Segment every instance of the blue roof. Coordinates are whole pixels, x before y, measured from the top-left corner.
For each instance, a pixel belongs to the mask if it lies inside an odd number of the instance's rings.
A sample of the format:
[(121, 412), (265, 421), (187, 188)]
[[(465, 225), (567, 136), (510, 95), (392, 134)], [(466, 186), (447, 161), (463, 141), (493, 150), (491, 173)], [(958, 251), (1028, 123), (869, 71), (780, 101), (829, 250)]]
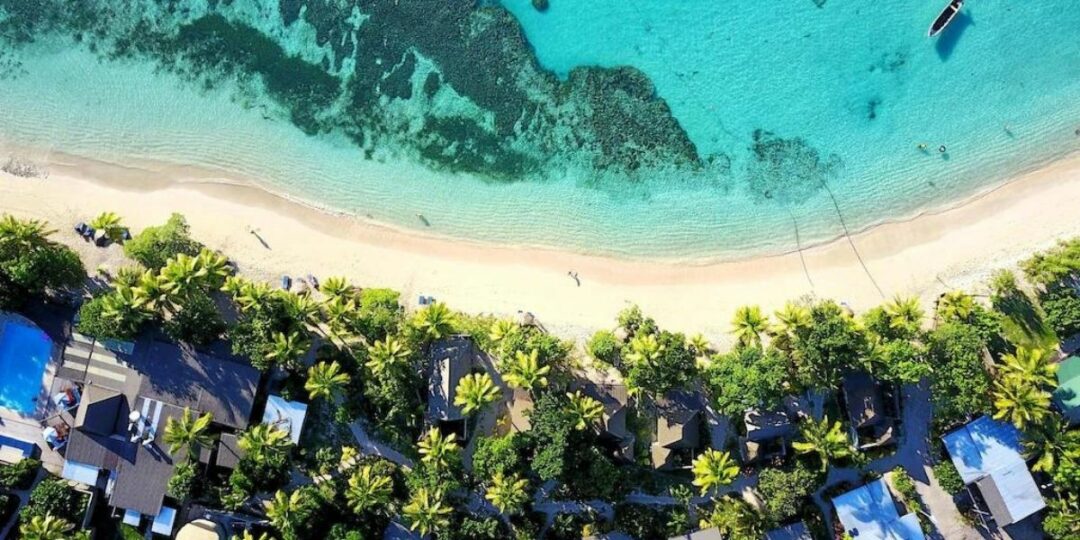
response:
[(278, 395), (271, 395), (268, 399), (267, 405), (262, 418), (262, 422), (287, 432), (294, 444), (299, 444), (300, 438), (306, 415), (307, 405), (302, 403), (287, 401)]
[(917, 518), (913, 513), (900, 517), (894, 500), (884, 481), (880, 479), (836, 497), (832, 501), (838, 516), (846, 531), (857, 540), (926, 540)]
[[(1011, 424), (996, 421), (984, 416), (942, 437), (952, 461), (966, 485), (990, 477), (1009, 515), (1008, 524), (1022, 519), (1045, 507), (1045, 503), (1024, 459), (1020, 431)], [(984, 498), (996, 498), (996, 495), (984, 493)], [(980, 490), (984, 492), (984, 482), (980, 482)]]

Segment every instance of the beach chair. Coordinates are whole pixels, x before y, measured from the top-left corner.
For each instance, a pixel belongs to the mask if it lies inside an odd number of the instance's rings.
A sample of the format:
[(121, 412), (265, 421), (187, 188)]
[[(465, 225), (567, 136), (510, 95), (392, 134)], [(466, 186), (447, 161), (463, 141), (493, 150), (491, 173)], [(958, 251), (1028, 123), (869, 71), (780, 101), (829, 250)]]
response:
[(318, 291), (320, 287), (318, 279), (313, 275), (308, 273), (307, 278), (308, 282), (310, 283), (311, 287)]
[(286, 291), (290, 290), (292, 285), (292, 278), (286, 275), (281, 277), (281, 288)]

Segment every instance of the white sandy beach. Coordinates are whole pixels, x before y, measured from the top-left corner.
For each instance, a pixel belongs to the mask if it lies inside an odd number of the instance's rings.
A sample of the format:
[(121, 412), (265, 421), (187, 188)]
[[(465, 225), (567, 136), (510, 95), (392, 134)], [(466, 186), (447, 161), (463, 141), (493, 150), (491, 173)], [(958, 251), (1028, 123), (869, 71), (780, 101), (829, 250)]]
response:
[[(246, 275), (276, 281), (281, 274), (344, 275), (359, 285), (397, 288), (411, 304), (419, 294), (430, 295), (466, 312), (508, 314), (521, 310), (533, 312), (550, 330), (568, 337), (579, 337), (596, 328), (613, 326), (617, 310), (635, 302), (665, 327), (725, 341), (731, 315), (739, 305), (758, 304), (771, 311), (790, 299), (805, 295), (836, 298), (861, 311), (897, 294), (921, 296), (927, 306), (947, 288), (978, 289), (992, 270), (1006, 267), (1061, 238), (1080, 234), (1080, 196), (1080, 155), (1073, 155), (957, 205), (900, 222), (884, 224), (852, 236), (790, 254), (703, 265), (627, 261), (546, 250), (481, 245), (399, 231), (347, 217), (330, 215), (206, 172), (147, 164), (124, 167), (51, 154), (34, 162), (48, 170), (48, 179), (24, 179), (0, 172), (0, 212), (48, 220), (59, 232), (55, 237), (84, 253), (88, 268), (123, 264), (119, 246), (101, 250), (83, 242), (71, 230), (71, 226), (106, 210), (117, 211), (134, 231), (163, 222), (173, 211), (185, 214), (197, 239), (230, 255)], [(265, 247), (248, 230), (253, 227), (270, 247)], [(578, 272), (580, 287), (566, 272)]]

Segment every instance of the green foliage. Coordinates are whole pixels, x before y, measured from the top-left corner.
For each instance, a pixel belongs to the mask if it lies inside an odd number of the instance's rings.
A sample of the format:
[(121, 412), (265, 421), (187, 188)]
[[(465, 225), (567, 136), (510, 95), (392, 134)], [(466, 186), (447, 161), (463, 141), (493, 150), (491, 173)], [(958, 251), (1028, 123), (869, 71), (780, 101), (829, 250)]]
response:
[(1019, 288), (1014, 273), (1002, 269), (993, 275), (991, 286), (992, 291), (991, 300), (994, 309), (1003, 315), (1001, 322), (1003, 332), (1009, 341), (1014, 344), (1046, 349), (1056, 348), (1058, 341), (1057, 337), (1046, 321), (1042, 310), (1028, 294)]
[(986, 343), (974, 326), (956, 323), (947, 323), (937, 327), (930, 335), (928, 352), (930, 361), (934, 368), (931, 374), (931, 390), (935, 411), (935, 421), (944, 426), (957, 422), (971, 415), (989, 412), (991, 408), (990, 392), (992, 380), (984, 367), (982, 356)]
[(686, 387), (696, 374), (696, 356), (687, 346), (685, 337), (681, 334), (662, 331), (658, 334), (639, 333), (624, 347), (622, 355), (625, 383), (632, 392), (643, 393), (653, 396), (661, 396), (671, 390)]
[(650, 317), (645, 316), (641, 309), (635, 304), (624, 309), (618, 314), (617, 319), (619, 326), (627, 331), (631, 337), (639, 333), (652, 334), (657, 332), (658, 328), (654, 320)]
[(213, 300), (204, 292), (197, 292), (184, 300), (182, 307), (163, 323), (162, 327), (165, 334), (174, 340), (197, 346), (207, 345), (218, 339), (227, 328)]
[(956, 495), (960, 493), (964, 490), (965, 485), (961, 476), (956, 468), (950, 460), (946, 459), (934, 465), (932, 468), (934, 476), (942, 488), (944, 490), (951, 495)]
[(603, 364), (614, 365), (618, 360), (620, 346), (613, 332), (606, 330), (600, 330), (593, 335), (586, 344), (586, 349), (590, 356)]
[(614, 528), (629, 535), (630, 537), (640, 539), (661, 539), (670, 537), (668, 526), (670, 512), (667, 508), (628, 503), (620, 503), (615, 505), (615, 511)]
[(466, 515), (456, 517), (460, 517), (460, 522), (456, 522), (447, 532), (448, 540), (502, 540), (513, 537), (511, 533), (503, 522), (493, 517), (480, 518)]
[(1043, 252), (1037, 253), (1027, 260), (1021, 263), (1021, 267), (1024, 273), (1031, 282), (1045, 286), (1055, 284), (1075, 275), (1080, 269), (1080, 237), (1059, 241), (1057, 246)]
[(902, 467), (897, 466), (891, 472), (892, 485), (902, 497), (904, 502), (908, 504), (916, 504), (919, 498), (913, 479)]
[(196, 256), (202, 248), (201, 244), (190, 237), (190, 229), (184, 217), (180, 214), (173, 213), (164, 225), (148, 227), (124, 244), (125, 254), (147, 268), (154, 270), (159, 270), (165, 266), (168, 260), (182, 254), (192, 256)]
[(43, 222), (32, 220), (19, 220), (7, 214), (0, 216), (0, 310), (9, 310), (19, 307), (32, 297), (39, 296), (49, 290), (69, 289), (81, 286), (86, 277), (85, 269), (77, 254), (65, 246), (55, 243), (47, 238), (54, 232), (47, 229)]
[(522, 455), (524, 448), (524, 436), (512, 433), (499, 437), (478, 437), (472, 459), (473, 476), (478, 479), (487, 479), (492, 478), (497, 474), (509, 475), (522, 474), (527, 470)]
[(833, 389), (839, 386), (842, 375), (849, 370), (861, 367), (868, 348), (866, 337), (852, 317), (836, 303), (831, 301), (825, 301), (810, 307), (810, 324), (796, 328), (791, 345), (797, 379), (800, 384), (814, 389)]
[(766, 468), (759, 474), (757, 489), (765, 503), (765, 511), (767, 519), (774, 524), (784, 523), (798, 514), (809, 496), (823, 480), (821, 475), (797, 461), (794, 466), (789, 469)]
[(83, 304), (80, 310), (78, 325), (78, 331), (85, 335), (101, 339), (131, 340), (137, 335), (143, 325), (149, 318), (145, 312), (134, 306), (133, 302), (120, 291), (114, 291), (95, 297)]
[(400, 305), (400, 294), (393, 290), (382, 288), (368, 288), (360, 291), (358, 313), (358, 331), (372, 341), (383, 339), (398, 332), (403, 319), (403, 311)]
[(184, 501), (194, 494), (199, 481), (199, 477), (195, 465), (189, 462), (185, 462), (177, 465), (174, 470), (173, 475), (169, 480), (167, 486), (167, 491), (169, 495), (178, 500)]
[(27, 458), (15, 464), (8, 464), (0, 463), (0, 488), (5, 488), (15, 490), (27, 489), (34, 479), (41, 466), (41, 462), (35, 459)]
[(704, 524), (718, 528), (723, 538), (733, 540), (758, 540), (764, 536), (764, 524), (761, 516), (756, 512), (745, 502), (732, 496), (726, 496), (719, 500), (703, 519)]
[(53, 477), (47, 477), (37, 484), (30, 494), (29, 502), (22, 510), (20, 514), (20, 520), (29, 520), (36, 516), (44, 516), (49, 515), (66, 520), (71, 523), (81, 523), (86, 502), (86, 495), (77, 492), (60, 479)]
[(1080, 297), (1075, 288), (1071, 286), (1054, 284), (1050, 286), (1044, 291), (1039, 294), (1039, 301), (1045, 313), (1045, 320), (1058, 336), (1072, 336), (1080, 332)]
[(1075, 493), (1065, 493), (1061, 498), (1052, 500), (1049, 504), (1050, 508), (1043, 521), (1043, 531), (1053, 540), (1075, 540), (1080, 538), (1080, 497)]
[(578, 418), (565, 407), (560, 397), (553, 393), (546, 393), (535, 401), (534, 408), (530, 413), (530, 430), (520, 435), (527, 438), (531, 447), (536, 449), (530, 465), (534, 474), (544, 481), (567, 478), (572, 471), (569, 467), (571, 445), (575, 439), (575, 434), (581, 433), (574, 429)]
[(768, 410), (778, 407), (788, 390), (786, 383), (788, 376), (786, 361), (779, 352), (773, 349), (762, 350), (758, 347), (738, 347), (729, 353), (715, 356), (705, 375), (709, 392), (716, 410), (725, 416), (736, 417), (748, 409), (758, 407)]

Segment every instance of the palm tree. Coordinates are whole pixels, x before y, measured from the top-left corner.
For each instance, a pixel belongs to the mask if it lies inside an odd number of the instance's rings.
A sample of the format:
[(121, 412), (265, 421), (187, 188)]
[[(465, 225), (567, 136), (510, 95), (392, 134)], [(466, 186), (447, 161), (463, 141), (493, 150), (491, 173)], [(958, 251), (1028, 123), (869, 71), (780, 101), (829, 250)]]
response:
[(48, 228), (44, 222), (36, 220), (20, 220), (9, 214), (5, 214), (0, 220), (0, 249), (18, 251), (29, 251), (38, 249), (52, 244), (47, 238), (57, 231)]
[(793, 447), (799, 454), (810, 453), (817, 453), (822, 463), (822, 471), (826, 471), (831, 460), (852, 456), (852, 450), (847, 436), (843, 433), (840, 422), (835, 422), (830, 425), (829, 419), (826, 417), (819, 421), (808, 419), (799, 426), (801, 441), (793, 442)]
[(207, 273), (202, 267), (198, 259), (185, 254), (178, 254), (167, 262), (160, 272), (161, 287), (173, 298), (186, 298), (201, 288)]
[(1038, 385), (1052, 387), (1057, 385), (1056, 373), (1059, 365), (1049, 362), (1050, 355), (1044, 349), (1023, 346), (1019, 346), (1013, 354), (1002, 355), (1001, 362), (998, 366), (1001, 372), (1002, 377), (1015, 376), (1023, 380), (1032, 382)]
[(731, 496), (727, 496), (719, 500), (701, 523), (702, 528), (711, 527), (716, 527), (724, 538), (736, 540), (745, 540), (762, 538), (764, 536), (763, 521), (758, 513), (746, 503)]
[(351, 328), (357, 317), (357, 305), (355, 300), (345, 298), (341, 296), (337, 296), (325, 302), (322, 307), (323, 315), (328, 327), (331, 336), (340, 338), (342, 334), (351, 331)]
[(503, 514), (512, 515), (521, 512), (529, 497), (527, 490), (528, 481), (515, 474), (508, 477), (501, 472), (497, 472), (493, 477), (490, 486), (486, 488), (485, 498), (493, 504)]
[(704, 335), (699, 332), (688, 339), (687, 344), (693, 351), (697, 357), (707, 356), (712, 350), (710, 343)]
[(535, 388), (547, 387), (548, 382), (547, 375), (550, 371), (550, 366), (539, 366), (538, 349), (533, 349), (528, 355), (520, 351), (515, 351), (515, 360), (509, 367), (504, 379), (507, 383), (513, 387), (531, 391)]
[(387, 337), (385, 340), (376, 342), (368, 348), (369, 359), (365, 364), (374, 374), (378, 375), (393, 371), (406, 365), (411, 352), (402, 341), (392, 337)]
[(431, 341), (440, 339), (454, 332), (456, 324), (456, 317), (444, 303), (436, 302), (417, 312), (414, 319), (414, 325), (422, 334), (426, 340)]
[(313, 400), (319, 397), (329, 399), (338, 393), (350, 382), (351, 378), (348, 373), (342, 372), (340, 364), (336, 361), (328, 362), (319, 362), (309, 368), (307, 381), (305, 383), (305, 388), (309, 393), (309, 399)]
[(575, 429), (579, 431), (583, 431), (589, 427), (595, 425), (602, 419), (604, 411), (604, 407), (600, 402), (593, 398), (583, 394), (580, 390), (573, 393), (567, 393), (566, 395), (569, 401), (569, 409), (573, 414), (576, 420)]
[(185, 408), (180, 417), (169, 417), (166, 423), (163, 441), (169, 445), (168, 449), (171, 454), (176, 454), (181, 448), (189, 448), (189, 458), (194, 458), (196, 453), (194, 449), (207, 447), (213, 442), (208, 430), (213, 420), (213, 413), (207, 413), (196, 418), (190, 408)]
[(762, 312), (759, 306), (743, 306), (737, 310), (732, 321), (732, 332), (737, 338), (740, 343), (745, 346), (760, 345), (761, 341), (761, 334), (768, 329), (768, 319)]
[(202, 285), (211, 289), (217, 289), (221, 288), (227, 279), (232, 276), (233, 272), (227, 257), (220, 253), (203, 248), (198, 255), (196, 259), (199, 266), (203, 273), (203, 281)]
[(233, 298), (242, 313), (250, 313), (260, 311), (274, 301), (274, 292), (266, 282), (253, 282), (241, 277), (234, 276), (226, 279), (223, 290)]
[(238, 442), (240, 449), (244, 451), (246, 456), (256, 463), (261, 464), (273, 464), (282, 462), (287, 456), (291, 448), (291, 440), (287, 431), (268, 424), (258, 424), (250, 428), (239, 437)]
[(122, 336), (115, 337), (129, 337), (136, 334), (141, 324), (149, 318), (149, 314), (138, 306), (138, 299), (133, 288), (119, 285), (113, 293), (102, 297), (102, 317), (112, 322)]
[(419, 443), (419, 452), (422, 457), (422, 462), (438, 469), (443, 469), (449, 466), (452, 458), (456, 456), (460, 448), (456, 441), (456, 434), (443, 435), (441, 431), (437, 428), (431, 428)]
[(275, 527), (285, 540), (292, 540), (298, 537), (298, 529), (306, 518), (308, 505), (304, 499), (302, 490), (298, 489), (289, 494), (281, 490), (276, 492), (273, 499), (265, 502), (265, 512), (271, 523)]
[(468, 415), (498, 400), (500, 394), (491, 377), (488, 373), (473, 373), (463, 377), (457, 385), (454, 405), (461, 407), (462, 413)]
[(73, 524), (61, 518), (47, 514), (43, 516), (38, 515), (27, 521), (22, 521), (19, 528), (20, 537), (26, 540), (72, 540), (68, 533), (74, 528)]
[(354, 292), (353, 287), (349, 284), (345, 278), (334, 276), (325, 279), (321, 284), (319, 290), (327, 299), (327, 301), (332, 301), (340, 299), (348, 301), (353, 300)]
[(896, 296), (893, 300), (884, 306), (884, 310), (889, 320), (890, 327), (895, 330), (905, 335), (911, 335), (915, 334), (920, 330), (924, 312), (920, 306), (919, 301), (917, 297), (906, 297)]
[(289, 370), (297, 368), (299, 359), (309, 350), (310, 343), (297, 332), (292, 332), (287, 335), (281, 332), (276, 332), (273, 336), (273, 340), (270, 351), (266, 354), (266, 358)]
[(1050, 414), (1042, 424), (1028, 431), (1025, 435), (1024, 446), (1027, 460), (1035, 459), (1032, 470), (1042, 472), (1053, 473), (1058, 463), (1063, 459), (1080, 459), (1080, 430), (1070, 430), (1067, 422), (1063, 421), (1060, 415)]
[(124, 228), (121, 223), (121, 219), (115, 212), (103, 212), (92, 220), (89, 225), (97, 231), (101, 231), (108, 239), (114, 242), (119, 242), (123, 240), (124, 232)]
[(993, 402), (996, 411), (992, 417), (999, 420), (1006, 419), (1015, 425), (1019, 430), (1025, 430), (1030, 426), (1042, 422), (1050, 413), (1051, 395), (1037, 387), (1034, 381), (1026, 380), (1016, 375), (1008, 375), (1001, 378), (995, 382), (992, 392)]
[(962, 291), (951, 291), (944, 294), (938, 299), (937, 306), (937, 314), (938, 318), (945, 322), (960, 321), (968, 320), (970, 316), (974, 313), (975, 307), (974, 300), (972, 296)]
[(659, 342), (656, 335), (651, 333), (636, 333), (629, 344), (630, 351), (626, 355), (626, 360), (633, 365), (652, 364), (659, 358), (663, 351), (663, 347)]
[(812, 323), (812, 316), (810, 310), (806, 306), (792, 302), (787, 302), (783, 308), (775, 312), (774, 316), (777, 321), (772, 330), (778, 334), (787, 334), (792, 335), (801, 329), (808, 328)]
[(693, 485), (699, 487), (703, 496), (710, 491), (730, 484), (738, 477), (739, 467), (732, 459), (729, 453), (712, 449), (708, 449), (693, 460), (692, 470), (694, 476)]
[(410, 529), (418, 532), (423, 536), (444, 529), (450, 525), (449, 516), (451, 509), (444, 504), (442, 493), (438, 491), (429, 492), (427, 488), (420, 487), (413, 495), (408, 505), (404, 507), (403, 514), (410, 525)]
[(489, 338), (493, 343), (498, 344), (504, 340), (520, 332), (520, 326), (514, 321), (507, 319), (499, 319), (493, 323), (489, 332)]
[(310, 331), (314, 331), (318, 330), (320, 321), (321, 307), (317, 302), (313, 300), (309, 294), (297, 294), (286, 291), (279, 291), (279, 297), (286, 313), (289, 318), (301, 324)]
[(149, 312), (158, 313), (166, 309), (171, 310), (174, 305), (172, 295), (163, 287), (161, 277), (151, 270), (145, 270), (138, 278), (132, 289), (134, 296), (134, 306), (138, 308)]
[(362, 515), (369, 510), (389, 503), (393, 488), (391, 477), (375, 473), (372, 466), (368, 465), (356, 471), (349, 479), (345, 494), (349, 507), (358, 515)]

